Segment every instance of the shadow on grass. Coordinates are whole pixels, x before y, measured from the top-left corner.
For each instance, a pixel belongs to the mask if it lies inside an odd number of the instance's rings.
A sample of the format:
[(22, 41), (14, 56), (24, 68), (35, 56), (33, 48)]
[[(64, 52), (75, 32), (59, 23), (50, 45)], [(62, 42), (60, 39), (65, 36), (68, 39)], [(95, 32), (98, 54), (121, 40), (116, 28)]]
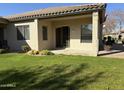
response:
[[(91, 84), (92, 83), (97, 82), (97, 81), (100, 77), (101, 79), (104, 72), (99, 72), (92, 75), (84, 73), (85, 69), (89, 68), (87, 64), (80, 64), (76, 66), (68, 65), (56, 65), (48, 66), (46, 67), (42, 66), (27, 68), (22, 68), (22, 70), (20, 70), (12, 69), (0, 72), (0, 89), (27, 89), (25, 90), (30, 89), (49, 89), (47, 90), (54, 89), (52, 90), (57, 89), (55, 90), (62, 89), (87, 89), (87, 85)], [(7, 87), (7, 84), (11, 84), (9, 85)], [(12, 84), (14, 86), (9, 86)], [(82, 75), (83, 73), (83, 76)]]

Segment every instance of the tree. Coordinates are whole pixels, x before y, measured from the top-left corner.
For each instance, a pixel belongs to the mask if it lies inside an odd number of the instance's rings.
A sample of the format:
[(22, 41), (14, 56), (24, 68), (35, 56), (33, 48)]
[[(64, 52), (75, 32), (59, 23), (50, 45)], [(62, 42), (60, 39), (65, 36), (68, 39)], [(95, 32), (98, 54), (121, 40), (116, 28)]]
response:
[(122, 29), (124, 25), (124, 10), (114, 10), (112, 11), (107, 13), (107, 15), (108, 15), (106, 20), (104, 24), (105, 25), (104, 29), (104, 33), (118, 32), (120, 35), (120, 32)]
[(113, 17), (111, 13), (108, 13), (107, 16), (107, 18), (104, 24), (105, 25), (104, 29), (104, 33), (107, 33), (108, 34), (114, 31), (116, 26), (116, 21)]
[(112, 11), (112, 13), (116, 21), (116, 26), (118, 30), (119, 35), (121, 33), (119, 32), (123, 29), (124, 23), (124, 10), (116, 10)]

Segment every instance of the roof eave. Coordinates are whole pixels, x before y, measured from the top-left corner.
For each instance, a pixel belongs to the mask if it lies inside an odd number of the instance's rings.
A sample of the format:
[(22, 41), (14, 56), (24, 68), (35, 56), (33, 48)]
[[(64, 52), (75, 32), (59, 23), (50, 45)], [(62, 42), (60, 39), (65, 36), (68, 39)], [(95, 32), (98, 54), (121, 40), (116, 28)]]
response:
[(15, 19), (17, 18), (14, 19), (8, 19), (10, 22), (23, 21), (37, 19), (44, 19), (48, 18), (46, 19), (50, 18), (61, 17), (68, 16), (79, 15), (83, 14), (90, 13), (97, 11), (101, 11), (106, 10), (104, 8), (102, 9), (96, 9), (88, 10), (87, 12), (87, 10), (80, 12), (76, 12), (63, 14), (52, 15), (38, 16), (34, 15), (28, 18), (29, 17), (25, 18), (23, 17), (19, 19)]

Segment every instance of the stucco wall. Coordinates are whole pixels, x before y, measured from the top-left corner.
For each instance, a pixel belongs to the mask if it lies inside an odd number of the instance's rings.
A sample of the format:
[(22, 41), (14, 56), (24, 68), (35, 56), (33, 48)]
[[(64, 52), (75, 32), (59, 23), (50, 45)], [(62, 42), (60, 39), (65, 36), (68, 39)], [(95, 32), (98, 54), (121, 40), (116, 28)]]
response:
[[(55, 37), (56, 37), (55, 34), (55, 32), (56, 28), (64, 26), (66, 26), (70, 27), (70, 47), (68, 48), (73, 49), (79, 49), (86, 50), (87, 48), (92, 49), (92, 44), (90, 43), (80, 43), (81, 31), (81, 24), (92, 23), (92, 18), (91, 17), (89, 18), (82, 18), (76, 19), (66, 20), (54, 21), (53, 23), (54, 37)], [(54, 38), (54, 43), (55, 41), (54, 46), (55, 48), (56, 43), (55, 39), (56, 40), (55, 38)]]
[[(95, 55), (96, 57), (99, 47), (99, 42), (100, 42), (98, 38), (98, 34), (97, 30), (101, 30), (99, 29), (101, 28), (98, 21), (98, 15), (97, 13), (88, 17), (83, 16), (78, 18), (79, 17), (73, 18), (65, 18), (61, 19), (61, 17), (59, 20), (59, 18), (51, 20), (47, 19), (48, 20), (40, 20), (39, 23), (39, 44), (40, 50), (43, 49), (56, 49), (56, 32), (55, 34), (56, 28), (64, 26), (66, 26), (70, 27), (70, 47), (66, 48), (67, 49), (71, 49), (80, 50), (84, 52), (86, 54), (91, 55)], [(82, 43), (80, 42), (81, 32), (81, 26), (82, 24), (86, 24), (87, 23), (91, 23), (93, 24), (94, 22), (94, 25), (91, 26), (93, 26), (92, 29), (93, 33), (92, 31), (92, 39), (93, 37), (92, 43)], [(42, 40), (42, 26), (47, 26), (48, 28), (48, 40)], [(100, 32), (99, 34), (101, 35)], [(99, 28), (98, 26), (99, 24)]]
[[(38, 39), (37, 41), (38, 36), (37, 38), (37, 32), (36, 27), (37, 29), (36, 25), (37, 27), (36, 21), (27, 21), (29, 22), (24, 22), (12, 23), (8, 25), (6, 29), (6, 33), (7, 37), (6, 38), (8, 42), (8, 44), (11, 50), (20, 50), (22, 45), (28, 44), (31, 48), (32, 49), (37, 49), (37, 45), (38, 47), (37, 43)], [(30, 35), (30, 40), (17, 40), (17, 33), (16, 26), (20, 26), (21, 25), (29, 25)]]
[[(85, 15), (80, 17), (72, 18), (71, 17), (67, 18), (67, 17), (63, 19), (59, 18), (54, 18), (54, 20), (48, 19), (40, 20), (36, 19), (31, 21), (24, 22), (12, 23), (7, 26), (6, 32), (7, 36), (6, 38), (8, 41), (8, 45), (9, 45), (11, 50), (20, 50), (22, 45), (27, 44), (31, 47), (31, 49), (39, 50), (46, 49), (55, 49), (56, 47), (56, 36), (55, 34), (56, 28), (64, 26), (69, 26), (70, 28), (70, 47), (67, 49), (73, 49), (80, 50), (84, 52), (84, 54), (93, 55), (97, 55), (99, 47), (98, 34), (99, 27), (97, 26), (100, 26), (98, 21), (99, 21), (98, 17), (98, 13), (96, 12), (89, 16), (85, 16)], [(93, 38), (92, 43), (82, 43), (80, 42), (81, 32), (81, 24), (91, 23), (93, 24), (92, 31), (93, 31), (92, 38)], [(19, 26), (20, 25), (29, 25), (30, 33), (30, 40), (17, 40), (17, 32), (15, 26)], [(42, 33), (42, 26), (47, 26), (48, 30), (48, 40), (43, 40)]]
[[(39, 26), (38, 24), (39, 28), (39, 35), (38, 33), (39, 37), (39, 50), (46, 49), (53, 49), (53, 36), (52, 23), (51, 21), (39, 20)], [(47, 28), (48, 38), (47, 40), (43, 40), (43, 38), (42, 27), (44, 26), (48, 27)]]
[(123, 40), (124, 38), (124, 33), (121, 33), (122, 37)]

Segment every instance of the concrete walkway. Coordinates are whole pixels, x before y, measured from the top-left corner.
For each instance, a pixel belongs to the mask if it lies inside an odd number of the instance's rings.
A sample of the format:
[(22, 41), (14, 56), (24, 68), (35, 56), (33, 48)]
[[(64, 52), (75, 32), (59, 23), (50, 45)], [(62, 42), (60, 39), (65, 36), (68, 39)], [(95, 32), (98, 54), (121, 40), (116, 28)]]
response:
[[(100, 57), (104, 57), (117, 58), (124, 58), (124, 46), (121, 44), (115, 44), (114, 46), (113, 44), (113, 49), (110, 51), (99, 51), (99, 55)], [(88, 56), (88, 54), (85, 54), (89, 52), (82, 50), (84, 51), (80, 50), (74, 50), (70, 49), (72, 50), (68, 49), (58, 49), (56, 50), (52, 50), (50, 51), (56, 54), (60, 54), (71, 55), (77, 55)], [(90, 56), (90, 55), (89, 54), (89, 56)]]
[(101, 51), (99, 52), (99, 56), (103, 57), (116, 58), (123, 58), (124, 60), (124, 51), (114, 50), (110, 51)]
[(52, 50), (50, 51), (56, 54), (60, 54), (71, 55), (86, 55), (82, 52), (84, 51), (79, 50), (75, 50), (67, 49), (59, 49), (55, 50)]
[[(118, 50), (112, 50), (110, 51), (100, 51), (99, 54), (100, 57), (104, 57), (115, 58), (124, 58), (124, 51)], [(64, 49), (66, 50), (61, 49), (63, 50), (52, 50), (50, 51), (56, 54), (60, 54), (71, 55), (79, 55), (86, 56), (88, 55), (84, 53), (87, 53), (80, 50), (72, 50)], [(89, 54), (89, 56), (90, 56), (90, 55)]]
[(116, 58), (120, 58), (124, 59), (124, 52), (120, 52), (122, 53), (118, 53), (106, 55), (102, 56), (103, 57)]

